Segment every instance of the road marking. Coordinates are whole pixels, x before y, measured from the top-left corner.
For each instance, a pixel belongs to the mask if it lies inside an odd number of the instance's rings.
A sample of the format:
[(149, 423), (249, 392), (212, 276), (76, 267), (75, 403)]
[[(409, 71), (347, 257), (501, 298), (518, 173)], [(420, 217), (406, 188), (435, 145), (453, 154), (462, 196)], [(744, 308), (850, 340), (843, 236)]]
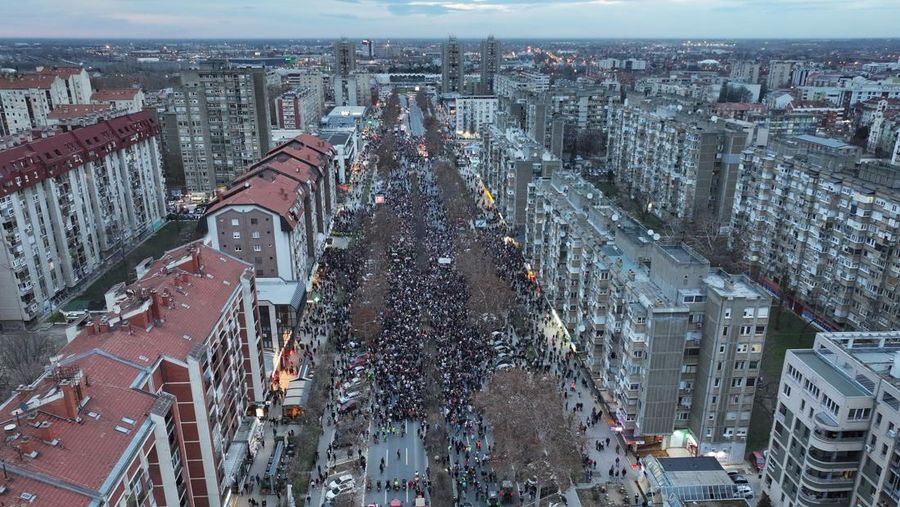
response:
[(405, 449), (405, 463), (408, 467), (409, 463), (409, 449), (407, 446)]
[(386, 469), (389, 465), (389, 447), (390, 446), (386, 445), (385, 454), (385, 467)]

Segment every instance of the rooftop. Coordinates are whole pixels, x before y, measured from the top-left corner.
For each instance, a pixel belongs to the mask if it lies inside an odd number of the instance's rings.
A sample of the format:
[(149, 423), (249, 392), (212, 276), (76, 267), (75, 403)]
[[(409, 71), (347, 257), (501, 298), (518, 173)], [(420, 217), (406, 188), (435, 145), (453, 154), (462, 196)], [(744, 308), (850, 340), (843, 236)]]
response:
[(94, 114), (106, 112), (111, 110), (112, 106), (108, 104), (62, 104), (53, 109), (48, 116), (51, 119), (59, 119), (57, 120), (77, 118)]
[(332, 116), (351, 117), (360, 118), (364, 116), (366, 112), (367, 108), (363, 106), (337, 106), (332, 109), (328, 114), (328, 116)]
[(241, 183), (228, 190), (214, 201), (207, 210), (206, 215), (208, 216), (230, 206), (241, 205), (257, 206), (277, 214), (281, 217), (283, 230), (293, 229), (297, 226), (303, 213), (303, 209), (296, 201), (301, 201), (305, 195), (303, 184), (280, 173), (274, 172), (267, 174), (259, 173), (254, 177), (246, 179)]
[(30, 74), (9, 78), (0, 79), (0, 89), (15, 90), (40, 89), (50, 89), (54, 81), (58, 77), (54, 74)]
[(133, 100), (135, 97), (141, 90), (137, 88), (123, 88), (119, 89), (106, 89), (93, 91), (91, 98), (92, 101), (114, 101)]
[(822, 137), (808, 134), (805, 134), (794, 137), (798, 140), (831, 148), (837, 149), (849, 147), (850, 145), (838, 139)]
[(855, 381), (851, 379), (831, 363), (825, 360), (817, 353), (813, 350), (809, 349), (802, 349), (789, 351), (808, 366), (843, 395), (849, 397), (855, 397), (868, 396), (871, 395)]

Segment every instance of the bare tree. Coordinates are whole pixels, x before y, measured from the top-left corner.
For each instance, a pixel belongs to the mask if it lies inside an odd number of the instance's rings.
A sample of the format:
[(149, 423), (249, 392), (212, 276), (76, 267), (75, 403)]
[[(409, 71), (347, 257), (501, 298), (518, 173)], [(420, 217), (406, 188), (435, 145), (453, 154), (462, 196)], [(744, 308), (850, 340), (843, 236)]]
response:
[(515, 480), (535, 479), (539, 493), (542, 487), (554, 484), (563, 492), (571, 485), (573, 477), (579, 477), (583, 471), (582, 451), (585, 437), (580, 431), (576, 418), (566, 410), (556, 382), (549, 374), (535, 373), (520, 369), (510, 369), (495, 373), (481, 392), (476, 396), (476, 407), (482, 411), (492, 430), (494, 439), (491, 461), (497, 471)]
[(365, 228), (366, 233), (362, 243), (369, 246), (367, 257), (362, 267), (362, 279), (351, 300), (350, 317), (352, 330), (357, 334), (368, 340), (377, 336), (381, 331), (379, 317), (384, 309), (384, 302), (389, 289), (386, 276), (389, 265), (388, 250), (399, 230), (398, 217), (386, 208), (380, 206), (375, 213), (370, 226)]
[(24, 332), (0, 336), (0, 387), (2, 387), (4, 397), (19, 385), (31, 383), (42, 373), (50, 356), (58, 349), (58, 345), (52, 340), (45, 336), (32, 333)]

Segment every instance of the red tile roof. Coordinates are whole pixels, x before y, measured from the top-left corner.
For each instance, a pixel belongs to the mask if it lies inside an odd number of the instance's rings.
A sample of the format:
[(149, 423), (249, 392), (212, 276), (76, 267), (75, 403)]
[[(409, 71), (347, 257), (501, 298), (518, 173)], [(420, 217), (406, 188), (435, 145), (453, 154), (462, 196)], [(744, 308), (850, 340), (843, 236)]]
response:
[[(60, 483), (68, 489), (87, 495), (98, 493), (111, 475), (118, 477), (123, 472), (115, 469), (136, 438), (142, 443), (150, 430), (148, 413), (157, 399), (156, 395), (128, 387), (142, 371), (136, 367), (93, 351), (88, 354), (65, 363), (60, 372), (81, 370), (86, 377), (84, 391), (87, 401), (79, 413), (81, 420), (68, 419), (44, 405), (28, 410), (17, 418), (20, 398), (13, 397), (0, 408), (3, 425), (16, 424), (17, 428), (12, 432), (20, 435), (12, 442), (21, 442), (23, 437), (31, 437), (33, 448), (38, 454), (35, 459), (21, 458), (15, 444), (0, 445), (0, 460), (16, 468), (12, 471), (36, 479), (45, 485), (42, 491), (27, 491), (38, 494), (38, 505), (79, 505), (87, 502), (53, 504), (52, 499), (59, 495)], [(26, 398), (41, 399), (51, 398), (59, 392), (58, 381), (54, 378), (55, 372), (51, 372), (36, 383), (35, 388), (23, 394)], [(35, 426), (42, 423), (50, 423), (45, 431)], [(116, 426), (129, 430), (128, 433), (116, 430)], [(57, 445), (49, 444), (54, 438), (58, 441)], [(123, 418), (128, 418), (132, 423), (123, 422)], [(45, 476), (57, 482), (43, 480)], [(13, 483), (19, 485), (18, 475)]]
[(56, 107), (49, 113), (48, 117), (52, 119), (68, 119), (77, 118), (111, 110), (112, 106), (109, 104), (64, 104)]
[(29, 74), (10, 78), (0, 79), (0, 89), (18, 90), (37, 89), (50, 89), (53, 82), (56, 78), (55, 74), (48, 75), (46, 74)]
[(80, 67), (58, 67), (54, 68), (45, 68), (38, 72), (38, 74), (45, 75), (58, 76), (63, 79), (66, 79), (71, 76), (80, 74), (84, 69)]
[(206, 214), (209, 215), (229, 206), (240, 205), (255, 205), (268, 210), (281, 216), (284, 225), (292, 230), (298, 224), (303, 212), (303, 208), (297, 204), (297, 197), (299, 193), (301, 203), (304, 196), (304, 189), (302, 183), (279, 173), (267, 175), (257, 173), (257, 177), (247, 178), (240, 184), (236, 185), (214, 201), (208, 209)]
[(16, 192), (21, 189), (33, 186), (50, 177), (62, 174), (89, 161), (95, 161), (104, 157), (111, 151), (135, 144), (159, 133), (159, 126), (150, 112), (144, 111), (130, 115), (126, 115), (99, 122), (95, 124), (20, 145), (0, 152), (0, 197)]
[[(219, 319), (226, 303), (239, 288), (243, 273), (252, 273), (252, 266), (240, 260), (206, 246), (199, 242), (194, 242), (171, 251), (151, 265), (147, 274), (123, 292), (124, 301), (119, 303), (123, 317), (128, 317), (131, 311), (147, 304), (152, 298), (149, 294), (153, 289), (159, 294), (167, 294), (171, 299), (169, 305), (160, 305), (161, 319), (148, 329), (138, 325), (121, 326), (94, 334), (84, 331), (60, 351), (64, 358), (96, 349), (101, 349), (115, 356), (138, 365), (151, 365), (160, 357), (171, 357), (183, 362), (195, 347), (201, 345), (211, 333)], [(202, 265), (202, 273), (191, 272), (191, 249), (197, 249), (199, 261)], [(109, 319), (115, 319), (118, 314), (108, 313)]]
[(116, 101), (133, 100), (140, 90), (137, 88), (123, 88), (121, 89), (114, 89), (94, 90), (91, 96), (91, 101)]

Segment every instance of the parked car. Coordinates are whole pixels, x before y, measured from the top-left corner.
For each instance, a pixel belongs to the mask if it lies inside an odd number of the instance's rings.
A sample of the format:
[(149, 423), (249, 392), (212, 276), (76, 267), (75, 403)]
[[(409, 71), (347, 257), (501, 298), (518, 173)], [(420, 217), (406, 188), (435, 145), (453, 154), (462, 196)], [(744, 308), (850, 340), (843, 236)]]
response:
[(345, 394), (340, 395), (338, 399), (339, 403), (342, 405), (350, 401), (355, 399), (360, 393), (357, 391), (353, 391)]
[(753, 498), (754, 494), (752, 488), (748, 485), (738, 485), (736, 492), (740, 498), (749, 499)]
[(749, 481), (747, 477), (738, 473), (733, 473), (735, 474), (729, 474), (731, 478), (734, 483), (740, 485), (744, 485), (749, 484)]
[(750, 455), (748, 459), (753, 466), (757, 472), (761, 472), (765, 468), (766, 462), (766, 458), (762, 451), (753, 451)]
[(351, 474), (345, 474), (338, 477), (334, 480), (329, 483), (329, 488), (332, 489), (338, 487), (342, 485), (351, 484), (355, 482)]

